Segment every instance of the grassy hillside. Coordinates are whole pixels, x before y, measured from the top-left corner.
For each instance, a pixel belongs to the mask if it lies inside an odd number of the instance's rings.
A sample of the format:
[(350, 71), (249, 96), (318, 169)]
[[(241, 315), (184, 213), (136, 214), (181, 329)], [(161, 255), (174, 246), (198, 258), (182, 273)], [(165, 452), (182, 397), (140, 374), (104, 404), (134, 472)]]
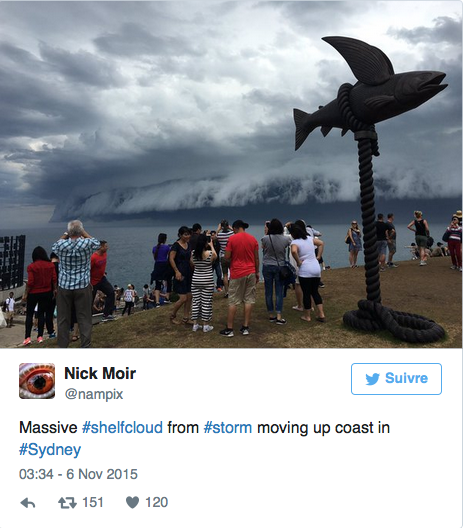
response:
[[(257, 299), (250, 326), (251, 334), (243, 337), (238, 331), (242, 323), (242, 310), (237, 313), (233, 338), (222, 337), (217, 333), (226, 326), (227, 302), (220, 293), (214, 295), (213, 323), (215, 330), (209, 333), (193, 332), (189, 325), (172, 325), (169, 320), (171, 305), (142, 312), (107, 323), (94, 326), (92, 343), (94, 348), (204, 348), (384, 348), (417, 347), (397, 340), (387, 331), (373, 333), (359, 332), (344, 326), (342, 316), (347, 311), (356, 309), (358, 300), (366, 298), (365, 288), (364, 267), (330, 270), (323, 273), (325, 288), (320, 290), (323, 299), (327, 322), (322, 324), (314, 321), (310, 324), (300, 320), (300, 313), (291, 309), (295, 302), (294, 292), (290, 290), (284, 302), (283, 316), (289, 321), (283, 326), (269, 323), (264, 300), (264, 284), (258, 284)], [(427, 267), (420, 267), (416, 261), (400, 262), (398, 269), (389, 269), (380, 274), (383, 305), (396, 310), (418, 314), (434, 320), (446, 329), (446, 337), (438, 342), (420, 347), (462, 348), (462, 273), (450, 269), (450, 258), (432, 258)], [(47, 340), (41, 347), (56, 347), (56, 340)], [(79, 342), (69, 345), (78, 348)]]

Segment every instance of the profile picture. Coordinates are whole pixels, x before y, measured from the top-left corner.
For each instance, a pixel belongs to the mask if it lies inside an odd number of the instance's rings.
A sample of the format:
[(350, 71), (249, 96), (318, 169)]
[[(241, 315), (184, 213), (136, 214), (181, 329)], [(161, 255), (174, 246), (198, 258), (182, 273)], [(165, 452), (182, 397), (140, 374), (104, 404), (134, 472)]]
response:
[(19, 366), (19, 397), (22, 399), (50, 399), (55, 397), (55, 365), (51, 363), (21, 363)]

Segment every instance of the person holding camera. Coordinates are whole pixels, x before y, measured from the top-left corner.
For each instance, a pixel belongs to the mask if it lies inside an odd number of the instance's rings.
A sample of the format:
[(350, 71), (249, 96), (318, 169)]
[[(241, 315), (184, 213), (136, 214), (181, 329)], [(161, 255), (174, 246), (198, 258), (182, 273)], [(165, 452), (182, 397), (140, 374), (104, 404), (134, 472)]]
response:
[(52, 247), (52, 251), (58, 256), (60, 263), (58, 280), (57, 309), (58, 344), (61, 349), (69, 346), (69, 331), (71, 326), (72, 308), (74, 304), (81, 337), (81, 347), (88, 348), (91, 344), (92, 322), (92, 290), (90, 273), (92, 253), (101, 247), (101, 243), (86, 232), (80, 220), (73, 220), (68, 223), (67, 231), (61, 237)]
[(213, 270), (212, 266), (217, 256), (211, 237), (202, 232), (198, 237), (196, 242), (196, 246), (192, 252), (191, 259), (191, 265), (193, 269), (192, 284), (192, 309), (193, 331), (196, 331), (202, 327), (198, 324), (198, 320), (202, 321), (203, 332), (209, 332), (214, 329), (210, 324), (212, 317), (213, 291), (214, 287)]
[(235, 234), (232, 228), (229, 224), (228, 220), (224, 219), (219, 223), (217, 230), (217, 237), (220, 247), (220, 259), (223, 278), (224, 292), (224, 296), (226, 299), (229, 295), (229, 261), (225, 257), (225, 253), (228, 242), (231, 236)]
[[(220, 260), (220, 254), (221, 248), (217, 237), (217, 233), (215, 230), (211, 230), (210, 235), (213, 246), (217, 256), (212, 265), (213, 270), (216, 274), (217, 279), (215, 287), (219, 293), (223, 290), (223, 281), (221, 265)], [(208, 235), (209, 238), (209, 232)]]

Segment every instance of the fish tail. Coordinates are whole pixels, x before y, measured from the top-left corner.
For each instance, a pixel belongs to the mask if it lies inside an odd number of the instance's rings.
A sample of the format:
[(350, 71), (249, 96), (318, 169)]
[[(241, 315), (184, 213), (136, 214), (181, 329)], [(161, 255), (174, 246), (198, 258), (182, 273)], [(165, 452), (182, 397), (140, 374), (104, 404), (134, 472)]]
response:
[(309, 117), (309, 114), (305, 112), (298, 109), (294, 109), (294, 119), (296, 127), (295, 146), (295, 151), (299, 149), (308, 136), (316, 127), (311, 127), (307, 126), (306, 122)]

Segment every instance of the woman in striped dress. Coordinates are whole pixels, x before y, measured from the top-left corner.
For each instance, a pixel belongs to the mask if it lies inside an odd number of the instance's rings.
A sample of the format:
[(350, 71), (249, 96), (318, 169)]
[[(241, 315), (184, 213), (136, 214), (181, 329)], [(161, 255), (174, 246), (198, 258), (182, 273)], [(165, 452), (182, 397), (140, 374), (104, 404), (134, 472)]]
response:
[(214, 329), (209, 323), (212, 318), (212, 305), (213, 299), (214, 283), (212, 263), (217, 257), (211, 238), (203, 233), (199, 235), (195, 248), (192, 253), (191, 260), (192, 266), (194, 270), (192, 278), (192, 309), (193, 331), (196, 331), (202, 326), (198, 324), (198, 320), (202, 321), (203, 332), (208, 332)]

